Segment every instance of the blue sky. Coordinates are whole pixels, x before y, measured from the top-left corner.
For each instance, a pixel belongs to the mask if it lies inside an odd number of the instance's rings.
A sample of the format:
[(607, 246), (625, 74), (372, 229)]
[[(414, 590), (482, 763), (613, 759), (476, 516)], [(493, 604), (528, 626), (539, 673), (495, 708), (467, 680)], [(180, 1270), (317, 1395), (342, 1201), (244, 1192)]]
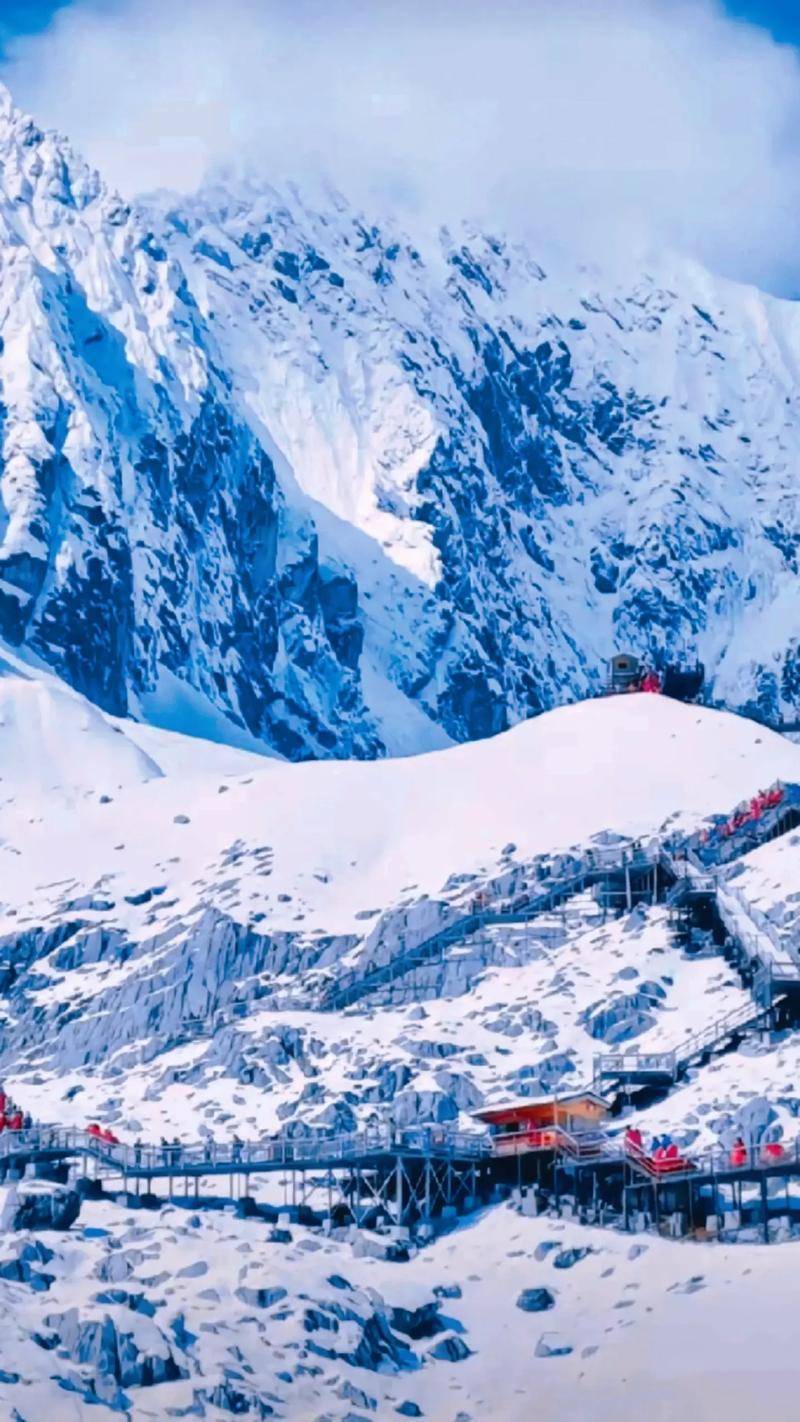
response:
[(28, 31), (33, 31), (45, 26), (57, 6), (57, 0), (0, 0), (0, 36), (4, 40), (15, 34)]
[(774, 37), (783, 42), (800, 43), (800, 7), (796, 0), (729, 0), (725, 8), (733, 15), (761, 25), (770, 30)]

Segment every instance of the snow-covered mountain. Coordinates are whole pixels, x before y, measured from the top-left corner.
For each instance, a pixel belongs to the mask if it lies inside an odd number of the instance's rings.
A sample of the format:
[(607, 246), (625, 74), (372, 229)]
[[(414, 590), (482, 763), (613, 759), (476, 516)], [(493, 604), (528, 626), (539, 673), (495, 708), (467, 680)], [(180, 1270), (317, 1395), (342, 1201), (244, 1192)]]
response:
[(357, 668), (358, 637), (352, 579), (320, 564), (314, 528), (295, 519), (280, 492), (271, 458), (243, 418), (208, 324), (197, 311), (182, 273), (149, 231), (58, 139), (42, 133), (3, 96), (0, 105), (0, 152), (2, 159), (0, 306), (3, 466), (0, 488), (0, 633), (13, 643), (23, 643), (106, 710), (122, 714), (130, 708), (210, 722), (215, 707), (255, 741), (274, 745), (286, 754), (374, 755), (381, 746), (362, 704)]
[[(46, 1099), (78, 1083), (101, 1106), (124, 1064), (126, 1081), (114, 1087), (119, 1115), (142, 1121), (143, 1097), (168, 1110), (175, 1063), (192, 1064), (192, 1080), (258, 1084), (246, 1103), (260, 1129), (286, 1119), (307, 1125), (321, 1111), (352, 1120), (393, 1072), (413, 1096), (427, 1091), (428, 1062), (409, 1045), (410, 1017), (391, 1009), (379, 1042), (351, 1016), (344, 1039), (339, 1013), (318, 1010), (320, 982), (394, 958), (467, 909), (477, 891), (504, 903), (531, 875), (553, 869), (606, 833), (641, 839), (729, 808), (762, 784), (800, 780), (800, 747), (739, 718), (654, 697), (616, 697), (558, 709), (485, 742), (369, 764), (326, 762), (296, 766), (121, 720), (114, 724), (54, 678), (9, 662), (0, 681), (0, 859), (6, 868), (0, 914), (0, 1048), (5, 1068), (43, 1115)], [(437, 1036), (457, 1029), (467, 988), (477, 1025), (448, 1063), (450, 1111), (463, 1084), (464, 1096), (518, 1087), (516, 1072), (581, 1076), (589, 1071), (594, 1039), (584, 1013), (617, 993), (617, 955), (644, 980), (656, 955), (685, 1016), (707, 1012), (705, 967), (681, 964), (661, 908), (634, 938), (625, 922), (596, 930), (593, 903), (576, 901), (569, 924), (547, 922), (518, 932), (504, 927), (465, 957), (463, 947), (413, 980), (410, 1001), (449, 997), (430, 1006)], [(370, 1063), (362, 1087), (344, 1086), (335, 1065), (340, 1055)], [(573, 954), (586, 984), (554, 997), (551, 977), (564, 974)], [(513, 1031), (516, 1012), (541, 1012), (546, 997), (548, 1030)], [(515, 1048), (499, 1057), (486, 1049), (507, 1027)], [(202, 1039), (186, 1058), (185, 1036), (196, 1027)], [(485, 1072), (467, 1059), (478, 1049), (487, 1055)], [(790, 865), (782, 865), (779, 880), (792, 886)], [(235, 1027), (226, 1019), (235, 1003), (241, 1014)]]
[[(795, 1181), (781, 1182), (761, 1249), (747, 1198), (722, 1218), (733, 1244), (689, 1244), (587, 1226), (529, 1192), (455, 1221), (430, 1198), (413, 1238), (377, 1209), (354, 1222), (332, 1202), (332, 1169), (303, 1150), (354, 1132), (476, 1131), (479, 1106), (558, 1093), (589, 1081), (602, 1044), (664, 1055), (723, 1018), (741, 1028), (690, 1059), (676, 1088), (624, 1108), (645, 1133), (671, 1131), (682, 1152), (796, 1146), (800, 1034), (779, 1016), (766, 1033), (756, 983), (797, 962), (800, 853), (795, 832), (748, 852), (747, 821), (717, 889), (757, 953), (741, 974), (698, 919), (688, 953), (668, 902), (611, 902), (575, 869), (653, 852), (778, 780), (800, 784), (800, 746), (735, 714), (647, 695), (592, 699), (614, 646), (704, 659), (718, 700), (793, 719), (797, 693), (797, 307), (719, 281), (681, 259), (662, 258), (623, 282), (591, 270), (545, 272), (521, 246), (465, 229), (420, 246), (326, 194), (310, 199), (243, 182), (123, 205), (59, 138), (44, 134), (2, 94), (0, 104), (0, 1071), (4, 1091), (42, 1123), (33, 1160), (15, 1143), (15, 1183), (0, 1132), (0, 1418), (285, 1418), (290, 1422), (522, 1419), (625, 1418), (647, 1411), (736, 1421), (767, 1401), (790, 1416), (793, 1252), (777, 1243), (798, 1235)], [(112, 1158), (89, 1180), (50, 1128), (81, 1132), (91, 1120), (170, 1169), (136, 1194)], [(239, 1164), (244, 1140), (281, 1169), (181, 1183), (175, 1153)], [(732, 1376), (728, 1343), (761, 1318), (760, 1371)], [(363, 990), (341, 1003), (335, 993), (355, 978)]]
[[(713, 278), (691, 261), (661, 258), (622, 284), (592, 269), (548, 275), (524, 247), (472, 230), (447, 233), (424, 254), (390, 226), (373, 226), (338, 199), (313, 209), (298, 196), (252, 188), (210, 188), (191, 202), (163, 203), (163, 241), (179, 257), (200, 307), (212, 322), (237, 386), (314, 507), (323, 538), (357, 569), (366, 633), (365, 659), (375, 661), (456, 740), (481, 736), (601, 684), (605, 660), (616, 647), (705, 661), (714, 694), (729, 705), (756, 705), (771, 719), (795, 714), (797, 630), (794, 608), (798, 520), (792, 477), (798, 446), (796, 385), (800, 324), (797, 306)], [(369, 536), (370, 544), (352, 545), (353, 525)]]
[(251, 183), (212, 186), (191, 200), (160, 196), (131, 211), (55, 135), (43, 133), (3, 95), (0, 110), (0, 308), (3, 468), (0, 484), (0, 634), (46, 662), (103, 708), (297, 758), (409, 752), (482, 736), (597, 687), (614, 646), (703, 658), (719, 701), (793, 719), (797, 693), (796, 563), (800, 524), (794, 488), (800, 319), (797, 307), (715, 279), (691, 263), (664, 257), (621, 283), (593, 270), (547, 274), (521, 245), (464, 228), (421, 247), (327, 194), (313, 202)]
[[(126, 1142), (268, 1140), (304, 1141), (387, 1121), (398, 1127), (469, 1125), (478, 1106), (585, 1083), (601, 1044), (623, 1042), (662, 1054), (718, 1016), (743, 1009), (751, 995), (721, 952), (682, 952), (665, 905), (642, 904), (617, 918), (587, 892), (522, 924), (497, 923), (405, 977), (410, 993), (370, 994), (346, 1013), (319, 1009), (319, 981), (388, 957), (464, 910), (479, 892), (499, 907), (535, 874), (563, 873), (574, 848), (609, 846), (613, 854), (657, 831), (691, 828), (777, 778), (800, 781), (800, 747), (739, 717), (654, 696), (614, 697), (557, 709), (488, 740), (415, 757), (295, 765), (102, 713), (52, 674), (7, 651), (0, 666), (0, 1048), (3, 1087), (39, 1120), (79, 1128), (96, 1119)], [(0, 1182), (0, 1416), (86, 1419), (250, 1416), (336, 1422), (403, 1416), (474, 1422), (491, 1405), (507, 1422), (523, 1422), (540, 1394), (544, 1421), (595, 1414), (599, 1397), (612, 1417), (637, 1416), (649, 1400), (652, 1376), (638, 1376), (638, 1356), (687, 1330), (677, 1361), (659, 1385), (667, 1406), (689, 1394), (709, 1356), (696, 1342), (720, 1315), (734, 1332), (757, 1306), (771, 1323), (763, 1354), (777, 1371), (792, 1320), (782, 1303), (795, 1264), (791, 1244), (764, 1250), (743, 1213), (741, 1243), (696, 1245), (596, 1228), (550, 1213), (531, 1219), (513, 1199), (460, 1221), (460, 1226), (395, 1263), (396, 1235), (320, 1222), (329, 1174), (309, 1171), (311, 1210), (286, 1217), (288, 1181), (279, 1174), (248, 1176), (256, 1214), (172, 1187), (185, 1210), (155, 1181), (155, 1194), (90, 1196), (68, 1232), (13, 1227), (21, 1199), (49, 1198), (44, 1181)], [(636, 1111), (643, 1130), (672, 1130), (687, 1150), (747, 1139), (795, 1139), (800, 1035), (784, 1031), (696, 1065), (675, 1091)], [(768, 919), (783, 954), (795, 954), (798, 840), (792, 833), (745, 856), (733, 877)], [(720, 1414), (729, 1375), (722, 1363), (695, 1414), (707, 1422)], [(544, 1320), (519, 1303), (527, 1291), (545, 1290)]]

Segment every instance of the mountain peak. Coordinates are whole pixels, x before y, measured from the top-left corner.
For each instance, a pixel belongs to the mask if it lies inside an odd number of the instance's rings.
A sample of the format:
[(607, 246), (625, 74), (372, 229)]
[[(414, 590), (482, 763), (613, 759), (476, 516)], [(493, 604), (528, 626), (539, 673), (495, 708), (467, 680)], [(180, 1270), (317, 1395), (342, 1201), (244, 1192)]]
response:
[(666, 255), (624, 280), (540, 263), (522, 244), (466, 226), (447, 230), (424, 253), (394, 226), (350, 208), (340, 193), (319, 197), (224, 174), (189, 200), (161, 194), (130, 211), (58, 135), (44, 134), (2, 93), (0, 220), (11, 259), (0, 276), (0, 368), (7, 400), (0, 528), (0, 636), (28, 645), (108, 710), (212, 722), (292, 757), (406, 752), (483, 736), (603, 685), (606, 658), (620, 645), (655, 661), (688, 657), (705, 662), (711, 695), (775, 720), (791, 717), (800, 686), (800, 656), (790, 610), (800, 538), (791, 490), (799, 345), (795, 305), (768, 300)]

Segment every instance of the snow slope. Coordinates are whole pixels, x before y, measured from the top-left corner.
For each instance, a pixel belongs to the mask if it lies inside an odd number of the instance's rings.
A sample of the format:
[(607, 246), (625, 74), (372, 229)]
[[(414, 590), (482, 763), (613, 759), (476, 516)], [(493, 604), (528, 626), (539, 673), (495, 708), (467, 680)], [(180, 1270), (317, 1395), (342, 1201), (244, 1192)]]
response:
[(6, 804), (20, 796), (30, 809), (31, 800), (43, 800), (54, 817), (62, 797), (71, 801), (101, 792), (116, 791), (151, 781), (162, 773), (157, 763), (86, 700), (54, 682), (12, 675), (0, 675), (0, 781)]
[[(292, 1226), (285, 1242), (275, 1242), (263, 1222), (170, 1207), (154, 1213), (91, 1202), (69, 1235), (11, 1236), (2, 1240), (4, 1330), (0, 1342), (0, 1408), (8, 1419), (55, 1417), (71, 1422), (110, 1422), (121, 1415), (143, 1422), (181, 1413), (226, 1422), (232, 1416), (283, 1417), (292, 1422), (419, 1416), (439, 1422), (475, 1422), (489, 1415), (515, 1422), (559, 1422), (633, 1422), (643, 1414), (659, 1422), (687, 1414), (701, 1422), (747, 1422), (758, 1409), (793, 1416), (795, 1377), (792, 1355), (795, 1250), (751, 1245), (681, 1246), (665, 1240), (632, 1237), (545, 1218), (530, 1220), (503, 1206), (445, 1236), (404, 1265), (356, 1255), (351, 1244)], [(550, 1289), (554, 1307), (536, 1315), (516, 1307), (523, 1290)], [(7, 1278), (22, 1254), (28, 1282)], [(571, 1250), (588, 1251), (569, 1267), (562, 1267)], [(422, 1328), (411, 1338), (402, 1325)]]
[[(0, 93), (0, 636), (0, 1076), (38, 1118), (112, 1124), (123, 1140), (348, 1131), (371, 1121), (468, 1123), (479, 1105), (585, 1083), (596, 1052), (623, 1042), (660, 1052), (750, 998), (713, 946), (687, 957), (660, 905), (607, 919), (589, 893), (522, 926), (493, 925), (401, 979), (406, 1000), (375, 992), (344, 1015), (317, 1010), (319, 984), (351, 966), (385, 962), (465, 909), (479, 889), (497, 904), (601, 837), (620, 843), (698, 824), (777, 779), (800, 782), (800, 747), (740, 717), (645, 696), (591, 700), (525, 717), (596, 688), (614, 647), (706, 660), (714, 696), (771, 718), (794, 716), (799, 693), (796, 604), (799, 310), (663, 255), (622, 283), (591, 270), (545, 273), (520, 245), (475, 231), (444, 232), (424, 250), (330, 195), (315, 206), (261, 184), (210, 187), (186, 204), (161, 196), (128, 210), (57, 136), (44, 133)], [(490, 1209), (397, 1267), (311, 1229), (286, 1237), (226, 1213), (98, 1204), (64, 1240), (0, 1237), (0, 1414), (11, 1419), (253, 1415), (319, 1422), (420, 1415), (444, 1422), (593, 1419), (751, 1417), (756, 1404), (791, 1414), (792, 1248), (673, 1246)], [(789, 1030), (711, 1059), (636, 1118), (645, 1131), (670, 1129), (684, 1148), (797, 1135), (800, 1035)], [(747, 857), (730, 877), (779, 954), (799, 955), (800, 835), (789, 835)], [(539, 1319), (514, 1306), (520, 1289), (548, 1285), (556, 1307)], [(250, 1180), (260, 1201), (287, 1198), (288, 1180)], [(758, 1319), (757, 1360), (727, 1350)], [(403, 1310), (428, 1310), (419, 1338), (403, 1332)], [(592, 1251), (559, 1270), (560, 1244)]]
[[(730, 714), (690, 707), (658, 697), (620, 697), (579, 704), (536, 718), (485, 744), (381, 763), (325, 762), (296, 766), (252, 756), (249, 773), (221, 776), (195, 768), (142, 783), (124, 783), (110, 804), (91, 794), (81, 810), (80, 834), (55, 813), (29, 823), (25, 796), (7, 801), (0, 812), (0, 829), (18, 859), (8, 901), (26, 921), (42, 917), (49, 899), (40, 892), (46, 864), (58, 879), (89, 886), (103, 873), (117, 903), (111, 919), (133, 929), (143, 918), (122, 901), (158, 881), (182, 914), (217, 901), (236, 920), (246, 922), (260, 911), (264, 931), (304, 928), (329, 933), (359, 931), (359, 913), (387, 910), (402, 899), (441, 894), (451, 874), (486, 875), (501, 865), (503, 849), (512, 842), (519, 862), (585, 843), (606, 828), (637, 837), (654, 832), (679, 811), (687, 825), (728, 807), (775, 778), (800, 779), (800, 747)], [(226, 852), (236, 843), (244, 846), (243, 862), (232, 872), (224, 872)], [(248, 863), (247, 851), (269, 856), (269, 874)], [(98, 716), (101, 757), (107, 752), (106, 722)], [(102, 759), (93, 780), (99, 793), (104, 783)], [(129, 739), (119, 736), (120, 756), (128, 756)], [(109, 843), (113, 835), (126, 845), (123, 855)], [(86, 766), (94, 752), (89, 743), (80, 758)], [(64, 774), (74, 747), (64, 744)]]
[[(48, 767), (49, 781), (89, 784), (66, 816), (45, 786), (13, 788), (0, 805), (0, 854), (7, 865), (0, 914), (0, 951), (17, 966), (6, 986), (13, 1012), (0, 1034), (8, 1072), (42, 1064), (63, 1075), (119, 1058), (147, 1095), (148, 1070), (139, 1079), (138, 1066), (160, 1054), (165, 1082), (173, 1064), (204, 1081), (211, 1061), (243, 1080), (272, 1060), (286, 1062), (288, 1087), (266, 1103), (270, 1120), (278, 1106), (302, 1111), (303, 1082), (324, 1073), (317, 1104), (326, 1107), (346, 1098), (347, 1087), (324, 1057), (336, 1048), (337, 1020), (302, 1011), (319, 968), (335, 976), (343, 965), (392, 957), (412, 932), (418, 939), (461, 911), (481, 885), (493, 894), (606, 831), (637, 838), (727, 810), (762, 784), (800, 778), (800, 747), (737, 717), (641, 695), (598, 700), (548, 713), (489, 741), (395, 761), (310, 763), (298, 766), (105, 719), (92, 712), (90, 733), (45, 739), (27, 752)], [(613, 1040), (596, 1014), (654, 1033), (654, 1046), (672, 1045), (704, 1012), (715, 981), (681, 972), (658, 918), (619, 937), (612, 924), (579, 937), (581, 911), (569, 927), (536, 923), (522, 942), (503, 932), (419, 982), (425, 997), (471, 990), (477, 1032), (524, 1038), (522, 1057), (509, 1059), (505, 1073), (458, 1070), (485, 1092), (505, 1091), (523, 1067), (543, 1078), (586, 1075), (597, 1039)], [(246, 1012), (246, 1027), (228, 1026), (215, 1039), (204, 1026), (236, 1004)], [(367, 1077), (386, 1076), (387, 1063), (366, 1040), (363, 1062)], [(646, 984), (652, 979), (674, 1013), (649, 1015)], [(415, 1080), (425, 1068), (413, 1047), (396, 1056)], [(406, 1018), (384, 1018), (392, 1041), (408, 1035)], [(30, 696), (31, 681), (8, 679), (8, 695)], [(276, 993), (294, 1012), (257, 1007)], [(199, 1047), (183, 1045), (189, 1021), (203, 1037)], [(108, 746), (119, 753), (119, 769), (107, 765)], [(451, 1031), (445, 1006), (438, 1027)], [(263, 1115), (253, 1096), (247, 1113)]]
[[(594, 1052), (623, 1041), (661, 1050), (747, 998), (735, 973), (717, 954), (688, 958), (678, 949), (663, 906), (605, 920), (589, 894), (522, 927), (498, 926), (419, 973), (406, 1004), (367, 1001), (346, 1016), (281, 1005), (271, 987), (285, 981), (296, 1000), (319, 967), (397, 943), (398, 922), (434, 922), (482, 886), (508, 881), (605, 831), (639, 838), (720, 812), (774, 779), (800, 780), (800, 747), (735, 716), (641, 695), (593, 701), (551, 712), (487, 741), (396, 761), (289, 763), (101, 714), (47, 672), (9, 656), (0, 685), (0, 852), (3, 856), (0, 1063), (6, 1088), (38, 1117), (80, 1125), (99, 1118), (126, 1140), (350, 1130), (371, 1120), (465, 1122), (479, 1105), (586, 1081)], [(0, 1343), (0, 1413), (158, 1420), (172, 1408), (220, 1422), (233, 1415), (283, 1415), (291, 1422), (413, 1415), (460, 1422), (491, 1409), (510, 1422), (528, 1418), (533, 1397), (543, 1419), (674, 1417), (708, 1375), (693, 1415), (749, 1417), (754, 1387), (703, 1334), (715, 1323), (733, 1334), (756, 1308), (770, 1330), (760, 1354), (770, 1373), (758, 1396), (783, 1406), (793, 1247), (674, 1245), (495, 1208), (467, 1220), (403, 1265), (361, 1256), (350, 1241), (291, 1226), (290, 1239), (228, 1212), (160, 1206), (151, 1213), (92, 1203), (67, 1237), (0, 1235), (0, 1299), (9, 1319)], [(686, 1147), (731, 1141), (738, 1132), (795, 1135), (800, 1039), (794, 1032), (699, 1066), (670, 1097), (639, 1115), (644, 1130), (670, 1128)], [(780, 841), (787, 863), (776, 868), (777, 845), (755, 852), (735, 884), (771, 854), (775, 901), (798, 852), (793, 834)], [(534, 1316), (515, 1307), (522, 1288), (551, 1287), (555, 1308)], [(249, 1180), (256, 1198), (280, 1209), (289, 1183), (279, 1177)], [(401, 1309), (428, 1309), (421, 1338), (395, 1332)], [(569, 1268), (555, 1268), (560, 1248), (591, 1248)]]
[[(382, 1108), (403, 1125), (429, 1115), (471, 1128), (470, 1113), (480, 1105), (581, 1086), (592, 1079), (594, 1055), (634, 1039), (646, 1051), (670, 1050), (693, 1030), (749, 1001), (734, 971), (716, 956), (689, 961), (674, 944), (662, 909), (603, 924), (567, 920), (558, 926), (535, 922), (523, 930), (496, 930), (505, 953), (497, 962), (481, 945), (472, 949), (474, 967), (471, 985), (435, 968), (416, 976), (418, 987), (406, 1005), (395, 1003), (348, 1016), (345, 1028), (338, 1014), (254, 1006), (235, 1029), (176, 1045), (162, 1043), (157, 1059), (123, 1050), (124, 1078), (117, 1081), (66, 1061), (44, 1071), (41, 1050), (27, 1066), (10, 1058), (6, 1078), (38, 1118), (46, 1118), (56, 1099), (61, 1113), (76, 1126), (97, 1115), (150, 1140), (165, 1134), (193, 1140), (209, 1130), (226, 1140), (236, 1129), (243, 1138), (257, 1139), (289, 1122), (311, 1126), (351, 1122), (367, 1123)], [(796, 1056), (785, 1048), (752, 1080), (764, 1094), (790, 1094), (788, 1065)], [(653, 1110), (653, 1120), (691, 1129), (696, 1104), (679, 1091), (673, 1104)], [(717, 1094), (734, 1113), (749, 1092), (733, 1090), (737, 1063), (730, 1063), (731, 1084), (716, 1081)], [(78, 1004), (86, 990), (86, 969), (66, 978), (67, 1001)], [(236, 1055), (261, 1069), (257, 1086), (228, 1069)], [(701, 1146), (717, 1141), (708, 1121)], [(45, 1004), (53, 996), (48, 989), (38, 996)]]

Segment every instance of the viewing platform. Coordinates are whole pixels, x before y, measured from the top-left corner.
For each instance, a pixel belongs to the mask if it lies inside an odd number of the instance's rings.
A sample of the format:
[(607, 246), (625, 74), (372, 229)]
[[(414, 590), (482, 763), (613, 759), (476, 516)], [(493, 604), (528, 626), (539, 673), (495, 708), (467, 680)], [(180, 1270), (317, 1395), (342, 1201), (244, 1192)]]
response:
[[(0, 1133), (0, 1168), (5, 1178), (19, 1179), (26, 1171), (45, 1176), (85, 1178), (88, 1192), (114, 1190), (114, 1180), (130, 1202), (159, 1203), (151, 1188), (161, 1180), (170, 1199), (185, 1198), (202, 1207), (201, 1182), (229, 1176), (229, 1199), (236, 1199), (235, 1178), (243, 1183), (238, 1198), (249, 1198), (250, 1176), (275, 1176), (297, 1205), (321, 1192), (327, 1201), (317, 1215), (368, 1225), (376, 1213), (403, 1226), (431, 1221), (439, 1212), (464, 1213), (513, 1189), (535, 1191), (544, 1207), (590, 1209), (598, 1222), (629, 1228), (652, 1227), (670, 1215), (672, 1232), (691, 1233), (726, 1211), (747, 1209), (766, 1241), (777, 1208), (774, 1181), (783, 1182), (784, 1211), (796, 1211), (800, 1225), (800, 1140), (751, 1140), (697, 1152), (674, 1145), (648, 1147), (630, 1131), (612, 1130), (608, 1102), (585, 1092), (557, 1101), (524, 1102), (483, 1109), (477, 1117), (491, 1132), (422, 1126), (396, 1131), (384, 1126), (331, 1138), (317, 1134), (252, 1142), (129, 1144), (99, 1139), (95, 1131), (44, 1126)], [(175, 1186), (184, 1181), (183, 1198)]]

